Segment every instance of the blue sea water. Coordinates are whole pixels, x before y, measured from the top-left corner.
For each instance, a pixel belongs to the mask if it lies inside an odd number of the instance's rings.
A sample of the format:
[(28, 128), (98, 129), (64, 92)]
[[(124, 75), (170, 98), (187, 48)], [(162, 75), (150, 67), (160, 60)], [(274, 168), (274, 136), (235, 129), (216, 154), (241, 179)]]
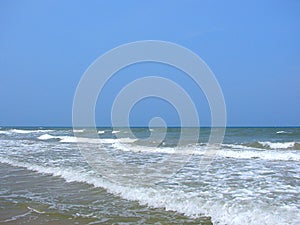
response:
[[(186, 145), (180, 146), (187, 151), (177, 152), (177, 145), (180, 138), (180, 128), (169, 128), (163, 140), (147, 139), (153, 133), (161, 134), (164, 130), (157, 128), (131, 128), (136, 137), (127, 137), (127, 130), (120, 128), (98, 128), (98, 139), (90, 138), (90, 129), (74, 130), (70, 128), (15, 128), (5, 127), (0, 129), (0, 224), (41, 224), (45, 223), (58, 224), (96, 224), (103, 223), (142, 224), (146, 223), (179, 224), (187, 223), (206, 224), (300, 224), (300, 128), (227, 128), (224, 141), (207, 167), (201, 168), (198, 162), (204, 158), (210, 132), (210, 128), (201, 128), (198, 143), (190, 143), (187, 136)], [(78, 147), (78, 142), (90, 150), (100, 147), (120, 163), (141, 168), (161, 160), (174, 159), (169, 155), (192, 154), (185, 165), (161, 183), (137, 183), (133, 185), (111, 179), (88, 163), (83, 153)], [(118, 172), (111, 160), (103, 159), (100, 164), (112, 174)], [(126, 171), (129, 177), (136, 177), (135, 171)], [(74, 133), (80, 133), (82, 138), (75, 137)], [(189, 128), (192, 134), (197, 128)]]

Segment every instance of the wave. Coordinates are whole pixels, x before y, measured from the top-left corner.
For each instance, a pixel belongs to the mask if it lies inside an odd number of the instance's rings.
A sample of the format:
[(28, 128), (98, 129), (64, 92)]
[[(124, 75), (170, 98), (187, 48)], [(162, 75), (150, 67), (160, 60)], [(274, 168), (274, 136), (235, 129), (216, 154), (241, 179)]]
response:
[(290, 132), (281, 130), (282, 131), (277, 131), (276, 134), (292, 134), (294, 132)]
[(46, 132), (50, 132), (53, 130), (40, 130), (42, 129), (36, 130), (23, 130), (17, 129), (13, 129), (9, 131), (12, 131), (10, 132), (22, 134), (33, 133)]
[(59, 139), (61, 138), (57, 137), (47, 134), (45, 134), (38, 137), (39, 140), (46, 140), (55, 139)]
[[(285, 161), (300, 161), (300, 153), (297, 151), (289, 150), (285, 151), (267, 150), (262, 150), (260, 149), (256, 150), (250, 147), (245, 146), (241, 145), (232, 145), (236, 147), (233, 149), (224, 148), (224, 146), (233, 146), (231, 145), (223, 145), (223, 147), (219, 149), (216, 149), (216, 157), (221, 157), (241, 159), (260, 159), (264, 160)], [(207, 145), (198, 146), (200, 145), (181, 147), (176, 148), (172, 147), (157, 147), (145, 146), (134, 144), (115, 141), (111, 144), (115, 149), (127, 152), (128, 151), (141, 153), (151, 153), (174, 154), (180, 154), (201, 155), (205, 155), (207, 150), (211, 148)]]
[(248, 203), (241, 204), (240, 201), (224, 201), (219, 198), (208, 198), (208, 191), (204, 191), (200, 193), (194, 192), (185, 192), (175, 189), (155, 187), (138, 187), (123, 186), (119, 184), (113, 183), (100, 177), (96, 174), (90, 172), (72, 168), (53, 167), (49, 167), (22, 162), (0, 157), (0, 162), (16, 167), (21, 167), (38, 173), (45, 174), (62, 178), (67, 182), (79, 182), (88, 184), (98, 188), (103, 188), (109, 193), (130, 201), (138, 201), (140, 205), (147, 205), (148, 207), (163, 208), (168, 211), (176, 211), (190, 217), (195, 218), (203, 216), (211, 217), (214, 224), (298, 224), (300, 215), (298, 209), (292, 206), (287, 205), (279, 206), (266, 205), (252, 200)]
[(300, 152), (296, 150), (300, 148), (300, 144), (297, 142), (252, 142), (254, 143), (236, 144), (222, 144), (222, 149), (219, 150), (217, 154), (219, 156), (231, 158), (246, 159), (253, 159), (274, 160), (280, 160), (287, 161), (289, 160), (296, 161), (300, 160)]
[[(271, 150), (263, 150), (265, 151), (257, 150), (251, 150), (239, 149), (241, 150), (233, 149), (228, 149), (220, 148), (222, 149), (217, 149), (215, 157), (221, 157), (241, 159), (259, 159), (263, 160), (282, 161), (300, 161), (300, 153), (293, 151), (284, 151), (286, 152)], [(138, 152), (151, 153), (176, 154), (206, 155), (207, 151), (209, 146), (204, 146), (186, 147), (182, 149), (178, 148), (162, 147), (153, 147), (134, 145), (129, 145), (122, 143), (115, 142), (113, 145), (114, 148), (119, 150), (126, 151)]]
[(259, 144), (263, 145), (265, 147), (272, 149), (286, 149), (293, 148), (295, 146), (296, 142), (259, 142)]
[(44, 134), (38, 137), (39, 140), (45, 140), (43, 141), (54, 139), (59, 140), (59, 142), (68, 143), (81, 143), (100, 144), (112, 144), (117, 142), (126, 143), (132, 143), (136, 141), (137, 139), (126, 138), (112, 139), (105, 139), (85, 138), (81, 138), (73, 136), (56, 136), (48, 134)]
[(263, 151), (243, 150), (239, 150), (241, 151), (235, 150), (220, 150), (217, 152), (217, 156), (240, 159), (260, 159), (264, 160), (281, 161), (299, 161), (300, 159), (300, 154), (296, 152), (292, 151), (287, 152), (267, 150)]
[[(220, 145), (224, 148), (234, 149), (255, 150), (287, 150), (285, 149), (292, 150), (300, 150), (300, 142), (291, 141), (285, 142), (258, 141), (256, 142), (246, 143), (224, 144)], [(76, 138), (72, 136), (53, 136), (49, 134), (43, 135), (37, 138), (41, 140), (57, 139), (61, 139), (61, 142), (89, 142), (93, 143), (102, 141), (104, 143), (112, 141), (99, 138), (100, 141), (95, 141), (99, 139), (80, 138)], [(50, 132), (54, 130), (23, 130), (13, 129), (11, 130), (0, 130), (0, 134), (7, 135), (14, 133), (22, 134), (37, 133), (41, 133)], [(111, 139), (117, 142), (127, 142), (129, 143), (137, 141), (137, 139), (123, 138), (118, 138), (114, 139)], [(98, 131), (98, 134), (104, 134), (106, 131)], [(84, 132), (84, 130), (73, 131), (79, 133)], [(113, 135), (121, 131), (112, 131)], [(200, 145), (204, 143), (199, 143)]]
[[(181, 153), (178, 151), (176, 151), (176, 148), (166, 147), (167, 148), (154, 147), (139, 145), (134, 145), (130, 144), (130, 145), (127, 143), (133, 143), (131, 142), (115, 142), (111, 144), (115, 149), (123, 151), (128, 151), (141, 153), (159, 153), (170, 154)], [(185, 153), (187, 153), (187, 150), (185, 150)]]
[[(136, 144), (137, 139), (126, 138), (112, 139), (107, 138), (107, 139), (78, 138), (73, 136), (56, 136), (47, 134), (43, 134), (37, 138), (44, 141), (51, 140), (57, 140), (63, 143), (77, 143), (100, 144), (106, 144), (111, 145), (114, 149), (126, 152), (149, 153), (177, 154), (205, 155), (207, 150), (212, 147), (204, 144), (200, 144), (190, 146), (178, 147), (168, 147), (148, 146)], [(300, 152), (298, 151), (288, 149), (289, 148), (295, 145), (294, 142), (279, 143), (263, 142), (260, 145), (264, 146), (269, 144), (272, 148), (279, 147), (281, 148), (277, 149), (265, 149), (255, 148), (247, 146), (234, 144), (223, 144), (220, 149), (217, 149), (216, 153), (216, 157), (223, 157), (241, 159), (260, 159), (264, 160), (295, 161), (300, 161)], [(287, 149), (285, 150), (286, 151), (279, 150), (283, 148)]]
[(75, 143), (79, 142), (80, 143), (84, 142), (89, 143), (98, 143), (97, 141), (98, 139), (80, 138), (79, 138), (72, 136), (56, 136), (48, 134), (44, 134), (38, 137), (39, 140), (47, 141), (48, 140), (58, 140), (59, 142), (66, 143)]
[(80, 130), (73, 130), (74, 133), (82, 133), (86, 130), (82, 129)]
[(241, 144), (223, 144), (221, 145), (222, 147), (228, 149), (226, 148), (233, 149), (240, 149), (251, 150), (255, 149), (253, 145), (253, 147), (248, 144), (245, 145)]
[(12, 131), (10, 132), (21, 134), (25, 134), (38, 132), (34, 130), (25, 130), (13, 129), (9, 131)]
[[(136, 143), (137, 139), (125, 138), (114, 139), (108, 138), (103, 139), (101, 138), (97, 139), (89, 138), (80, 138), (72, 136), (56, 136), (48, 134), (43, 134), (37, 138), (44, 141), (51, 140), (57, 140), (63, 143), (79, 143), (98, 144), (102, 144), (111, 145), (114, 149), (119, 150), (126, 152), (148, 153), (177, 154), (184, 154), (205, 155), (208, 148), (212, 148), (208, 145), (204, 144), (191, 145), (189, 146), (175, 147), (168, 147), (150, 146), (140, 145)], [(256, 142), (251, 144), (256, 147), (256, 148), (245, 145), (239, 144), (222, 144), (220, 149), (217, 149), (216, 153), (216, 157), (222, 157), (242, 159), (258, 159), (267, 160), (296, 161), (300, 161), (300, 152), (293, 149), (299, 143), (293, 142)], [(283, 148), (286, 151), (282, 151)]]
[(7, 135), (15, 133), (20, 134), (38, 133), (42, 133), (54, 131), (52, 130), (40, 130), (42, 129), (34, 130), (27, 130), (15, 129), (11, 129), (9, 130), (2, 130), (1, 129), (0, 134), (5, 134)]
[(286, 149), (293, 150), (300, 150), (300, 143), (298, 142), (276, 142), (264, 141), (260, 141), (258, 142), (247, 143), (239, 144), (222, 144), (222, 147), (226, 148), (235, 149), (256, 150), (288, 150)]

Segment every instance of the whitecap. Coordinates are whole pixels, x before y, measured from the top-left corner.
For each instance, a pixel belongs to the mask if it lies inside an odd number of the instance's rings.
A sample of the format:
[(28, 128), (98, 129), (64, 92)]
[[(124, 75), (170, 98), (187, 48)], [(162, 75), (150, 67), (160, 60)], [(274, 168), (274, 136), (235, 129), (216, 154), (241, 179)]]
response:
[(239, 149), (252, 150), (257, 148), (255, 148), (239, 144), (222, 144), (221, 146), (225, 148)]
[(13, 129), (9, 131), (11, 132), (21, 134), (37, 133), (40, 132), (50, 132), (53, 130), (39, 130), (41, 129), (35, 130), (25, 130), (17, 129)]
[[(241, 159), (253, 159), (270, 160), (287, 161), (291, 160), (296, 161), (300, 160), (300, 155), (298, 151), (292, 150), (281, 151), (275, 150), (256, 150), (249, 148), (249, 150), (245, 149), (237, 150), (239, 149), (227, 149), (221, 148), (223, 149), (217, 149), (216, 156), (221, 157)], [(113, 147), (118, 150), (125, 151), (137, 152), (152, 153), (175, 154), (203, 155), (207, 154), (208, 146), (200, 146), (194, 147), (196, 146), (180, 147), (154, 147), (138, 145), (136, 144), (124, 143), (116, 141), (111, 141)]]
[(252, 159), (275, 160), (287, 161), (289, 160), (296, 161), (300, 160), (300, 154), (295, 151), (285, 151), (265, 150), (264, 151), (244, 150), (238, 151), (240, 150), (222, 150), (224, 149), (217, 151), (217, 155), (223, 157), (233, 158), (242, 159)]
[(73, 130), (74, 133), (82, 133), (86, 130), (82, 129), (80, 130)]
[(266, 147), (268, 147), (272, 149), (284, 149), (293, 148), (295, 146), (295, 142), (271, 142), (265, 141), (267, 142), (258, 142), (262, 145)]
[(292, 134), (292, 132), (291, 132), (280, 130), (281, 131), (277, 131), (276, 134)]
[(47, 134), (44, 134), (40, 136), (37, 138), (40, 140), (46, 140), (59, 138), (59, 137)]

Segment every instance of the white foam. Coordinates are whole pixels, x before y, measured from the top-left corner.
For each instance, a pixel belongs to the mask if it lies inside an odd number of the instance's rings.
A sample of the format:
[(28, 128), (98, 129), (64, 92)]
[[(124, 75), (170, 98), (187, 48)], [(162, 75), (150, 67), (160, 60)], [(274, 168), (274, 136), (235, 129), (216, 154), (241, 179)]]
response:
[(73, 130), (74, 133), (82, 133), (86, 130), (82, 129), (80, 130)]
[[(239, 149), (224, 149), (224, 148), (216, 150), (216, 156), (223, 157), (241, 159), (255, 159), (270, 160), (287, 161), (291, 160), (292, 161), (300, 161), (300, 152), (296, 150), (277, 151), (275, 150), (255, 150), (249, 147), (247, 151), (247, 148), (238, 150)], [(200, 146), (194, 147), (196, 146), (180, 147), (175, 148), (173, 147), (155, 147), (145, 146), (123, 142), (115, 141), (115, 139), (107, 139), (112, 141), (105, 143), (111, 143), (114, 148), (123, 151), (141, 152), (148, 153), (153, 153), (176, 154), (184, 154), (204, 155), (208, 149), (208, 146)]]
[(146, 146), (138, 145), (129, 145), (125, 143), (127, 142), (114, 142), (112, 146), (116, 149), (123, 151), (139, 152), (150, 153), (160, 153), (171, 154), (178, 153), (175, 148), (163, 148)]
[(132, 143), (136, 141), (137, 141), (137, 139), (127, 138), (121, 138), (117, 139), (114, 139), (118, 141), (116, 142), (127, 143)]
[(138, 139), (124, 138), (114, 139), (110, 138), (104, 139), (101, 138), (97, 139), (85, 139), (87, 138), (80, 140), (84, 142), (95, 143), (109, 144), (124, 143), (132, 143), (136, 141)]
[(14, 129), (10, 131), (14, 133), (24, 134), (36, 132), (32, 130), (22, 130)]
[(300, 159), (300, 154), (296, 151), (284, 151), (267, 150), (261, 151), (239, 150), (241, 151), (235, 150), (226, 150), (222, 149), (217, 152), (218, 157), (219, 156), (232, 158), (245, 159), (249, 159), (256, 158), (266, 160), (281, 160), (286, 161), (290, 160), (295, 161), (299, 161)]
[(121, 132), (119, 131), (112, 131), (112, 134), (115, 134)]
[(36, 209), (32, 208), (28, 206), (27, 208), (32, 211), (39, 214), (44, 214), (45, 212), (44, 211), (40, 211)]
[(106, 132), (104, 131), (98, 131), (98, 134), (104, 134)]
[(104, 139), (98, 138), (100, 139), (92, 138), (79, 138), (72, 136), (57, 136), (46, 134), (40, 136), (37, 138), (41, 140), (60, 139), (60, 142), (67, 143), (74, 143), (78, 142), (78, 143), (103, 144), (124, 143), (132, 143), (136, 141), (137, 139), (126, 138), (112, 139)]
[(222, 144), (221, 146), (225, 148), (229, 148), (227, 147), (234, 149), (242, 149), (249, 150), (258, 149), (256, 148), (255, 148), (243, 145), (237, 144)]
[(268, 147), (272, 149), (284, 149), (293, 148), (295, 146), (295, 142), (258, 142), (262, 145), (266, 147)]
[(59, 139), (60, 139), (59, 142), (68, 143), (84, 142), (89, 143), (89, 142), (91, 143), (96, 142), (92, 140), (98, 140), (96, 139), (83, 138), (79, 138), (72, 136), (57, 136), (46, 134), (43, 135), (39, 136), (38, 139), (41, 140)]
[(281, 130), (282, 131), (277, 131), (276, 134), (291, 134), (292, 132), (285, 131)]
[(11, 132), (7, 131), (1, 131), (0, 129), (0, 134), (9, 134)]
[(38, 137), (39, 140), (47, 140), (51, 139), (60, 138), (58, 137), (47, 134), (45, 134)]
[(42, 129), (34, 130), (24, 130), (16, 129), (12, 129), (9, 131), (13, 133), (24, 134), (33, 133), (46, 132), (50, 132), (53, 130), (40, 130)]
[(58, 142), (67, 143), (82, 143), (97, 144), (101, 144), (102, 142), (102, 140), (101, 139), (85, 138), (79, 138), (72, 136), (58, 136), (61, 140)]
[(142, 205), (146, 205), (150, 207), (163, 208), (181, 213), (191, 217), (207, 216), (211, 216), (213, 224), (247, 224), (251, 225), (258, 224), (288, 224), (295, 225), (299, 223), (300, 213), (296, 206), (284, 204), (281, 206), (275, 206), (251, 199), (247, 201), (241, 201), (238, 197), (231, 201), (223, 199), (217, 195), (214, 197), (208, 197), (211, 190), (200, 192), (183, 192), (182, 190), (170, 189), (163, 189), (158, 187), (136, 187), (124, 186), (113, 183), (103, 179), (90, 171), (86, 171), (70, 168), (48, 167), (15, 161), (5, 158), (0, 157), (0, 162), (19, 167), (23, 167), (36, 172), (60, 177), (69, 182), (83, 182), (98, 187), (105, 188), (108, 192), (128, 200), (137, 201)]
[(103, 142), (102, 143), (101, 139), (84, 138), (79, 138), (71, 136), (59, 136), (60, 139), (62, 139), (58, 142), (67, 143), (80, 143), (97, 144), (102, 144)]

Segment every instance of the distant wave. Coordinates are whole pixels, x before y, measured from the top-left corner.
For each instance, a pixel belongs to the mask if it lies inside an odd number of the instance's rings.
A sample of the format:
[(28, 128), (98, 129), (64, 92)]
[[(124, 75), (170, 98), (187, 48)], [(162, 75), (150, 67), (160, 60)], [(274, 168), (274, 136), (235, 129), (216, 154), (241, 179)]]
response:
[(261, 141), (257, 142), (248, 143), (238, 144), (223, 144), (222, 146), (226, 148), (239, 149), (252, 150), (250, 149), (265, 150), (287, 150), (285, 149), (294, 150), (300, 150), (300, 143), (298, 142), (276, 142), (264, 141)]
[[(223, 145), (221, 149), (216, 152), (216, 157), (222, 157), (242, 159), (252, 159), (273, 160), (277, 160), (284, 161), (289, 160), (296, 161), (300, 160), (300, 152), (291, 150), (282, 151), (278, 150), (269, 150), (253, 149), (253, 148), (241, 145)], [(118, 150), (135, 152), (150, 153), (176, 154), (185, 154), (204, 155), (208, 149), (207, 145), (198, 146), (200, 145), (174, 148), (175, 147), (158, 147), (144, 146), (135, 144), (131, 144), (130, 141), (126, 143), (127, 142), (120, 142), (115, 139), (107, 139), (110, 140), (115, 140), (110, 142), (114, 148)], [(224, 146), (231, 146), (230, 150)]]
[(23, 134), (31, 133), (40, 132), (36, 130), (26, 130), (12, 129), (13, 130), (9, 130), (14, 133)]
[[(290, 161), (288, 160), (295, 161), (300, 161), (300, 152), (289, 150), (284, 151), (268, 150), (255, 150), (248, 147), (236, 149), (227, 149), (223, 147), (223, 148), (217, 150), (216, 157), (221, 157), (241, 159), (256, 159), (269, 160)], [(160, 147), (152, 147), (128, 144), (119, 142), (115, 142), (111, 145), (116, 149), (124, 151), (138, 152), (151, 153), (176, 154), (186, 154), (201, 155), (205, 155), (207, 150), (208, 150), (208, 146), (191, 146), (182, 148)], [(242, 145), (237, 145), (240, 147)]]
[(294, 161), (299, 161), (300, 159), (300, 154), (292, 151), (287, 152), (277, 151), (268, 150), (262, 151), (258, 151), (244, 150), (240, 151), (234, 150), (219, 150), (217, 153), (218, 156), (241, 159), (257, 159), (270, 160), (289, 161), (289, 160)]
[(55, 139), (60, 141), (58, 142), (71, 143), (81, 142), (92, 143), (102, 143), (99, 140), (101, 139), (84, 138), (78, 138), (74, 136), (59, 136), (47, 134), (44, 134), (38, 137), (39, 140), (48, 140)]
[(38, 137), (39, 140), (45, 140), (56, 139), (60, 139), (60, 137), (55, 136), (47, 134), (44, 134)]
[(9, 130), (12, 132), (22, 134), (33, 133), (46, 132), (50, 132), (53, 130), (40, 130), (42, 129), (34, 130), (25, 130), (15, 129), (11, 129), (13, 130)]
[(0, 130), (0, 134), (9, 134), (11, 132), (7, 131), (4, 131)]
[(281, 130), (282, 131), (277, 131), (276, 134), (292, 134), (292, 132), (285, 131)]
[(73, 130), (74, 133), (82, 133), (86, 130), (83, 129), (79, 129), (81, 130)]
[(41, 133), (50, 132), (54, 130), (44, 130), (40, 129), (36, 130), (27, 130), (15, 129), (11, 129), (9, 130), (2, 130), (1, 129), (0, 134), (4, 134), (9, 135), (14, 133), (21, 134), (37, 133)]
[(287, 149), (295, 147), (296, 142), (258, 142), (262, 145), (268, 148), (275, 149)]
[[(130, 141), (126, 143), (127, 142), (121, 142), (115, 141), (112, 145), (115, 149), (123, 151), (127, 151), (136, 152), (141, 153), (139, 152), (146, 153), (158, 153), (173, 154), (177, 153), (178, 154), (183, 153), (183, 151), (180, 152), (178, 149), (174, 148), (166, 147), (167, 148), (153, 147), (149, 146), (137, 145), (127, 144), (131, 142)], [(186, 154), (188, 153), (192, 154), (192, 152), (196, 149), (193, 149), (191, 148), (189, 153), (188, 150), (186, 148), (184, 152)]]
[(69, 143), (76, 143), (76, 142), (80, 143), (101, 144), (111, 144), (116, 142), (131, 143), (136, 141), (136, 139), (125, 138), (113, 139), (106, 139), (84, 138), (80, 138), (72, 136), (57, 136), (48, 134), (44, 134), (38, 137), (39, 140), (48, 140), (55, 139), (60, 141), (58, 142)]
[[(112, 139), (109, 138), (105, 139), (82, 138), (78, 138), (73, 136), (56, 136), (48, 134), (44, 134), (40, 136), (37, 139), (46, 141), (49, 140), (57, 140), (63, 143), (79, 143), (100, 144), (104, 144), (112, 146), (115, 150), (127, 151), (141, 153), (151, 153), (174, 154), (187, 154), (204, 155), (206, 152), (209, 146), (205, 144), (196, 145), (181, 147), (168, 147), (148, 146), (136, 144), (137, 139), (126, 138)], [(289, 160), (296, 161), (300, 160), (300, 152), (290, 149), (299, 144), (300, 143), (290, 142), (277, 143), (267, 142), (255, 142), (255, 146), (259, 145), (262, 148), (255, 148), (239, 144), (223, 144), (220, 149), (218, 149), (216, 156), (219, 157), (246, 159), (279, 160)], [(266, 148), (268, 149), (261, 149)]]

